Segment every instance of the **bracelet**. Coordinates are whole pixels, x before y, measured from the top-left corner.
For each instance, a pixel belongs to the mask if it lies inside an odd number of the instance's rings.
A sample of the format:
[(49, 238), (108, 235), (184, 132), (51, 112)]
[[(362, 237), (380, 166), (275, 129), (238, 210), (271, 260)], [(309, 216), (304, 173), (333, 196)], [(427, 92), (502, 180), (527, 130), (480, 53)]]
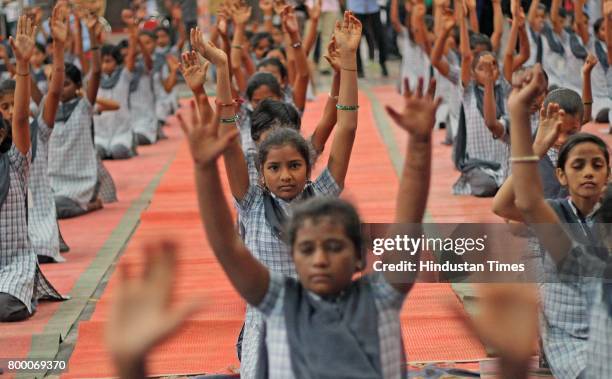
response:
[(337, 101), (338, 101), (338, 95), (335, 96), (330, 93), (329, 94), (329, 98), (334, 100)]
[(30, 75), (30, 72), (25, 73), (25, 74), (17, 72), (16, 71), (16, 75), (19, 76), (26, 77)]
[(359, 70), (355, 69), (345, 68), (341, 68), (341, 70), (350, 71), (356, 72)]
[(303, 45), (302, 44), (301, 42), (297, 42), (291, 45), (293, 49), (294, 48), (299, 48)]
[(236, 100), (232, 100), (232, 102), (230, 103), (222, 103), (220, 100), (216, 99), (215, 100), (215, 104), (220, 107), (232, 107), (236, 105)]
[(264, 21), (267, 21), (272, 19), (272, 16), (270, 15), (264, 15), (263, 18)]
[(220, 118), (220, 123), (225, 124), (230, 124), (235, 123), (238, 119), (239, 118), (237, 114), (233, 116), (228, 118)]
[(512, 163), (533, 163), (538, 162), (540, 161), (540, 157), (536, 155), (532, 155), (530, 156), (516, 157), (512, 157), (508, 160)]
[(232, 45), (231, 48), (237, 49), (241, 49), (244, 48), (240, 45)]
[(358, 110), (359, 106), (357, 105), (341, 105), (337, 104), (336, 107), (339, 110), (350, 111), (354, 111)]
[(593, 103), (593, 101), (589, 101), (591, 102), (583, 102), (583, 105), (592, 105)]

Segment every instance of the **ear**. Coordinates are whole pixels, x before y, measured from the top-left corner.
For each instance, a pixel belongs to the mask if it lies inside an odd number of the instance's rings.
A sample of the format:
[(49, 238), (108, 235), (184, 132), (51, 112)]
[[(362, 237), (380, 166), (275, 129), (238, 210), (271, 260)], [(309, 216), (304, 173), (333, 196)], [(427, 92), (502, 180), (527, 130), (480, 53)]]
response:
[(556, 176), (560, 184), (564, 186), (567, 186), (567, 178), (564, 171), (560, 168), (556, 168), (555, 171)]

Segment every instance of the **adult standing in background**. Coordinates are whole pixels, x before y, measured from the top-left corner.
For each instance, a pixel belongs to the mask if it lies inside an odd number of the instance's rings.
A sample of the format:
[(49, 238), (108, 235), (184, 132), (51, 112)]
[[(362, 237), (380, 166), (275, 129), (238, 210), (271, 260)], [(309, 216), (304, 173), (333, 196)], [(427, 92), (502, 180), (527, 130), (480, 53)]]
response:
[[(320, 41), (321, 51), (326, 51), (328, 45), (337, 20), (340, 13), (340, 5), (338, 0), (322, 0), (321, 7), (321, 13), (318, 25), (318, 30)], [(319, 70), (324, 74), (331, 74), (331, 67), (326, 59), (319, 59), (319, 64), (318, 62)], [(307, 0), (306, 4), (309, 8), (313, 7), (316, 0)]]
[[(373, 48), (375, 43), (379, 52), (379, 62), (381, 67), (382, 75), (386, 77), (388, 73), (386, 66), (386, 47), (384, 35), (384, 29), (381, 22), (380, 15), (380, 9), (377, 0), (345, 0), (347, 9), (353, 12), (362, 24), (363, 30), (362, 35), (366, 36), (370, 48)], [(357, 67), (359, 77), (364, 77), (363, 65), (361, 55), (360, 46), (357, 52)]]

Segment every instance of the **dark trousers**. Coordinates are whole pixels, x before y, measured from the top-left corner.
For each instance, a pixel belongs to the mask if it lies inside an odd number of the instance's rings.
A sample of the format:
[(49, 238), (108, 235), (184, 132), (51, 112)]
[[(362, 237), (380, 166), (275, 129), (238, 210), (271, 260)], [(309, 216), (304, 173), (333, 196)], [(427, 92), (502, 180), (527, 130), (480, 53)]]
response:
[[(370, 57), (372, 57), (375, 46), (379, 49), (379, 62), (382, 68), (385, 66), (387, 49), (386, 48), (386, 44), (384, 36), (384, 29), (381, 22), (380, 16), (380, 12), (374, 12), (376, 13), (364, 14), (360, 14), (356, 13), (355, 16), (361, 21), (363, 29), (363, 34), (366, 38), (370, 51)], [(357, 68), (359, 72), (363, 72), (363, 65), (361, 56), (360, 46), (357, 52)]]

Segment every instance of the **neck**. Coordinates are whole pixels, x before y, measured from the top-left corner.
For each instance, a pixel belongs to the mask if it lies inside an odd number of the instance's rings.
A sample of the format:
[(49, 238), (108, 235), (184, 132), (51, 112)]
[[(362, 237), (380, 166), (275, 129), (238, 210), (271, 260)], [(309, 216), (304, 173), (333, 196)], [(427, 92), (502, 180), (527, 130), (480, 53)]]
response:
[(571, 199), (576, 207), (580, 212), (582, 216), (586, 216), (591, 213), (595, 206), (599, 201), (598, 197), (589, 198), (578, 196), (571, 195)]

